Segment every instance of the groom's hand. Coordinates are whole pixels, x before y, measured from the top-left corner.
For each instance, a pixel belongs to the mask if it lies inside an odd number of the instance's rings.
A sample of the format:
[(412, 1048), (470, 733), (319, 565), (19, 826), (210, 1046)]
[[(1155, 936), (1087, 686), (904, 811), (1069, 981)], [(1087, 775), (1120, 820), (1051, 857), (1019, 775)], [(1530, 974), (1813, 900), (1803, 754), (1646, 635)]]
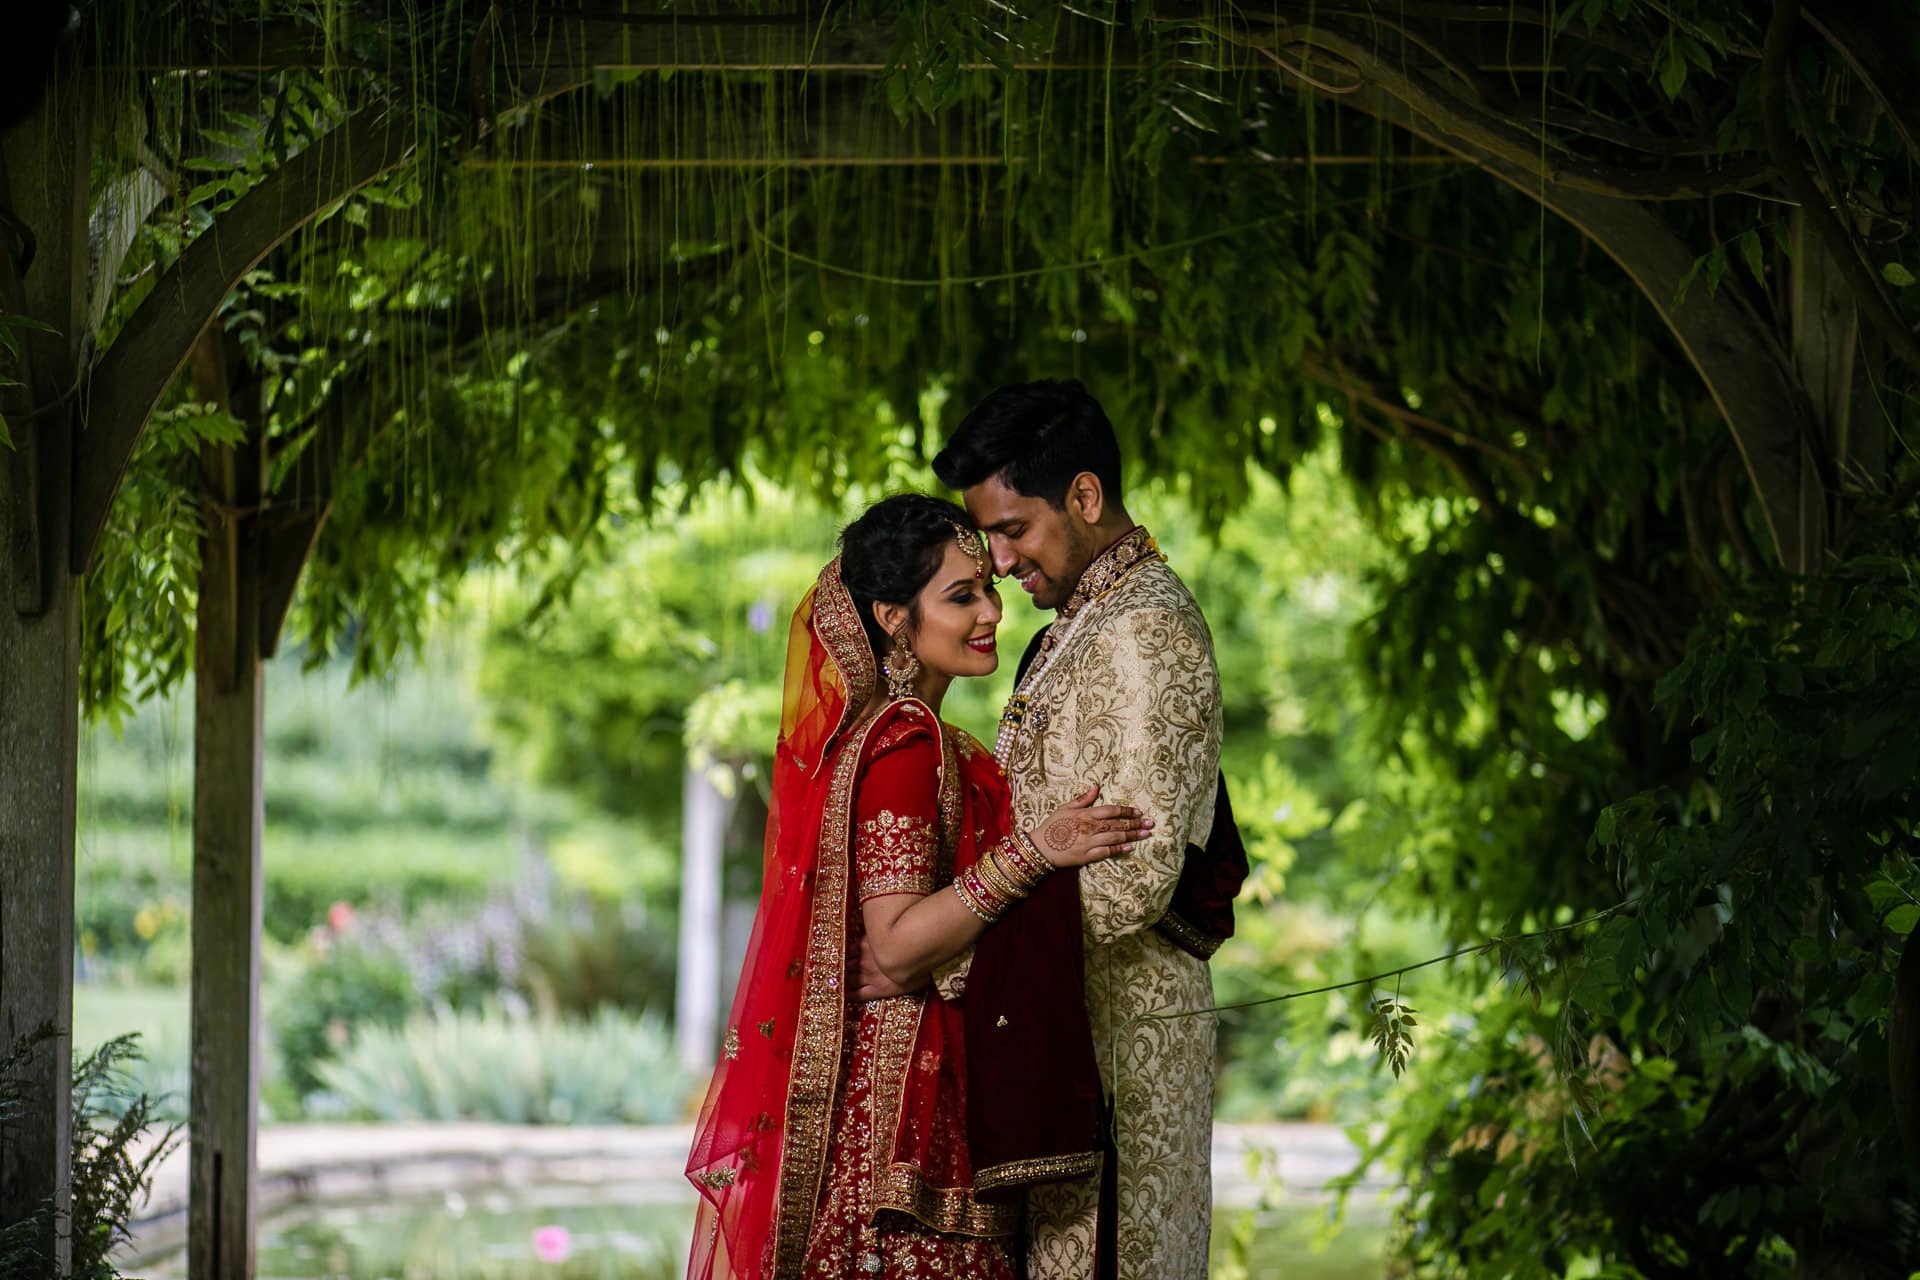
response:
[(853, 976), (853, 993), (856, 999), (862, 1002), (911, 994), (911, 989), (902, 987), (891, 980), (880, 970), (869, 940), (863, 937), (860, 944), (859, 953)]

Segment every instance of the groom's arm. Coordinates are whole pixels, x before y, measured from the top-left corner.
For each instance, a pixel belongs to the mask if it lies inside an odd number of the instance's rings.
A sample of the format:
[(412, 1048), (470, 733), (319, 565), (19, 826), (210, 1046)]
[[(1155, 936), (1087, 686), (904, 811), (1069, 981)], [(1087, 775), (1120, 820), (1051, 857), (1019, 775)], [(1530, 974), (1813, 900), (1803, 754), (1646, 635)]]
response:
[(1149, 837), (1125, 853), (1081, 869), (1081, 891), (1087, 936), (1103, 943), (1154, 926), (1166, 913), (1185, 862), (1187, 844), (1203, 831), (1217, 788), (1221, 730), (1220, 689), (1211, 643), (1203, 622), (1192, 612), (1153, 608), (1124, 613), (1092, 640), (1083, 667), (1075, 672), (1078, 782), (1100, 784), (1107, 802), (1136, 805), (1155, 821)]

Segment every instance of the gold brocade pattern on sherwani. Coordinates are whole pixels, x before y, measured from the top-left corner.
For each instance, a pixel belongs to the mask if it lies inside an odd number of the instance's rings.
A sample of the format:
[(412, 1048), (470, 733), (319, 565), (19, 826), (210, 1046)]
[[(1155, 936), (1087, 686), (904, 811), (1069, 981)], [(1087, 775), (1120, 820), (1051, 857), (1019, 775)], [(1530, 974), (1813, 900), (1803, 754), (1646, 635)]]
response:
[[(1141, 1016), (1207, 1009), (1213, 1001), (1208, 967), (1154, 930), (1167, 911), (1189, 844), (1204, 845), (1212, 824), (1221, 737), (1220, 690), (1209, 631), (1192, 595), (1158, 555), (1144, 530), (1134, 530), (1088, 570), (1094, 587), (1065, 611), (1019, 691), (1027, 713), (1001, 734), (1001, 758), (1015, 787), (1015, 827), (1029, 829), (1091, 782), (1102, 784), (1102, 802), (1137, 804), (1157, 823), (1150, 837), (1125, 853), (1079, 871), (1087, 947), (1087, 998), (1103, 1086), (1114, 1107), (1119, 1197), (1119, 1259), (1121, 1280), (1205, 1280), (1210, 1229), (1210, 1164), (1215, 1028), (1213, 1014), (1141, 1023)], [(1030, 1280), (1079, 1280), (1093, 1273), (1097, 1187), (1092, 1177), (1035, 1187), (1029, 1194)]]

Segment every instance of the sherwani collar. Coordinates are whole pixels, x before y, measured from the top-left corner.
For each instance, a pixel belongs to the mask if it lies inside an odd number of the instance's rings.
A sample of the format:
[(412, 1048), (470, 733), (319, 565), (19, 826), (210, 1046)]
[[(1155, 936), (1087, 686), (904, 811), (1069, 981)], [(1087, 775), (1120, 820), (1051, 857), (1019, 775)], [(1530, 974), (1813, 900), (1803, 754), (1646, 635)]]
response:
[(1082, 574), (1066, 605), (1059, 612), (1057, 623), (1068, 623), (1089, 604), (1109, 592), (1138, 565), (1150, 559), (1166, 559), (1146, 527), (1136, 525), (1097, 555)]
[(1040, 647), (1003, 712), (996, 741), (996, 754), (1005, 764), (1013, 735), (1026, 720), (1032, 696), (1062, 644), (1089, 607), (1110, 595), (1134, 570), (1144, 563), (1167, 559), (1146, 527), (1136, 525), (1098, 554), (1082, 574), (1068, 600), (1040, 638)]
[(1041, 648), (1032, 666), (1034, 676), (1046, 666), (1051, 655), (1073, 628), (1073, 623), (1093, 604), (1109, 595), (1139, 566), (1152, 560), (1164, 561), (1166, 557), (1146, 527), (1136, 525), (1097, 555), (1082, 574), (1066, 605), (1059, 610), (1056, 620), (1042, 637)]

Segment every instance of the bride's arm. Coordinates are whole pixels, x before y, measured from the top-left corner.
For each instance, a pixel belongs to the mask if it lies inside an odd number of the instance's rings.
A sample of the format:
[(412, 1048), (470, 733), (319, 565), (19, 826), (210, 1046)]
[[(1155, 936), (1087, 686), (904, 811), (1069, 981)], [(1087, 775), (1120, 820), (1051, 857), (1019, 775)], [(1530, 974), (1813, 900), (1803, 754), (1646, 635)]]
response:
[(1047, 818), (1035, 832), (1036, 841), (1017, 848), (991, 851), (979, 866), (942, 885), (932, 883), (937, 824), (938, 748), (924, 738), (874, 760), (861, 783), (855, 832), (855, 875), (868, 948), (880, 973), (904, 992), (923, 986), (934, 969), (969, 948), (1021, 891), (1020, 885), (1055, 867), (1076, 866), (1112, 855), (1145, 835), (1149, 823), (1131, 806), (1096, 805), (1097, 786)]

